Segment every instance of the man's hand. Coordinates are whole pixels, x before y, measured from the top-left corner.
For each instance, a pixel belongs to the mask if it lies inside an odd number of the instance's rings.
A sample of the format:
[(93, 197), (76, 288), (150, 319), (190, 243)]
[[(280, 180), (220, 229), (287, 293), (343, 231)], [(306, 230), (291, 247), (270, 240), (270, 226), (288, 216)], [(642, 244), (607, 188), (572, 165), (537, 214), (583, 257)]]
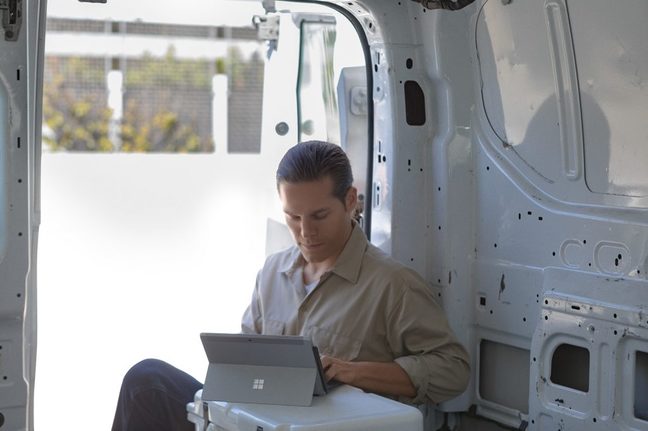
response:
[(411, 398), (416, 397), (416, 389), (405, 371), (396, 362), (355, 362), (343, 361), (339, 359), (328, 356), (322, 356), (321, 360), (327, 382), (334, 379), (342, 383), (347, 384), (372, 392), (395, 396), (403, 396)]
[(326, 381), (335, 380), (346, 384), (353, 385), (357, 377), (355, 373), (357, 370), (357, 363), (345, 361), (328, 356), (321, 356), (321, 360), (325, 375)]

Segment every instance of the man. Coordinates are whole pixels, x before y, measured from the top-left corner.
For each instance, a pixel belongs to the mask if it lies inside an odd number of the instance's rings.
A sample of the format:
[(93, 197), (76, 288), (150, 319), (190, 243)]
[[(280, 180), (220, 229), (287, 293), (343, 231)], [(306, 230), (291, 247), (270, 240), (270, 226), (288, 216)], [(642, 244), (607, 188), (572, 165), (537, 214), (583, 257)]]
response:
[[(353, 218), (358, 199), (348, 158), (339, 146), (317, 141), (298, 144), (289, 150), (280, 162), (277, 172), (277, 186), (288, 226), (296, 243), (294, 247), (270, 256), (259, 273), (251, 302), (242, 319), (242, 330), (247, 333), (309, 335), (320, 350), (326, 377), (370, 391), (393, 397), (409, 403), (440, 402), (460, 394), (467, 386), (469, 375), (468, 355), (452, 334), (442, 310), (434, 300), (424, 281), (413, 271), (397, 263), (371, 244)], [(184, 372), (158, 360), (146, 360), (134, 366), (124, 378), (112, 431), (193, 430), (192, 426), (186, 419), (185, 406), (202, 385)]]

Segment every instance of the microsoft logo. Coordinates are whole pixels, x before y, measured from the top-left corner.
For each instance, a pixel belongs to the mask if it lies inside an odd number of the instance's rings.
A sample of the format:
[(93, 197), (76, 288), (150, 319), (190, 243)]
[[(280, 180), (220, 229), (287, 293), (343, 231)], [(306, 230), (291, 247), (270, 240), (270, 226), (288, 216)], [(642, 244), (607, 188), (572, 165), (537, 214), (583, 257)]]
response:
[(252, 389), (255, 390), (263, 390), (264, 384), (264, 379), (254, 379)]

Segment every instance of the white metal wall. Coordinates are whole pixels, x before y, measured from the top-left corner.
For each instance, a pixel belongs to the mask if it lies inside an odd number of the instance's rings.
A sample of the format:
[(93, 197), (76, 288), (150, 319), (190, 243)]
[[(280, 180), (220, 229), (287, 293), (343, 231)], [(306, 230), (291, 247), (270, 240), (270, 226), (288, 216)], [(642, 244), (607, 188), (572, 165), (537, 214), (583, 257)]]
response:
[[(648, 227), (645, 129), (648, 65), (645, 22), (648, 8), (644, 2), (614, 2), (575, 0), (480, 0), (460, 11), (430, 11), (411, 1), (344, 2), (362, 20), (371, 45), (374, 71), (375, 143), (373, 231), (372, 240), (423, 274), (442, 301), (452, 325), (472, 355), (473, 379), (467, 393), (439, 407), (447, 411), (462, 411), (475, 403), (478, 413), (508, 425), (542, 429), (648, 429), (646, 381), (648, 281)], [(425, 95), (426, 123), (420, 127), (407, 125), (404, 81), (418, 81)]]
[[(36, 322), (35, 311), (36, 297), (34, 268), (39, 219), (38, 189), (39, 185), (40, 98), (38, 82), (43, 78), (35, 60), (42, 55), (42, 42), (39, 38), (39, 29), (43, 22), (45, 3), (38, 0), (30, 1), (17, 1), (14, 19), (6, 16), (0, 41), (2, 55), (0, 59), (1, 114), (0, 123), (1, 178), (0, 199), (0, 242), (2, 249), (0, 256), (0, 427), (9, 430), (31, 429), (33, 425), (33, 383), (35, 367), (36, 341)], [(2, 14), (7, 14), (11, 6), (6, 4)], [(14, 20), (21, 26), (5, 25)]]

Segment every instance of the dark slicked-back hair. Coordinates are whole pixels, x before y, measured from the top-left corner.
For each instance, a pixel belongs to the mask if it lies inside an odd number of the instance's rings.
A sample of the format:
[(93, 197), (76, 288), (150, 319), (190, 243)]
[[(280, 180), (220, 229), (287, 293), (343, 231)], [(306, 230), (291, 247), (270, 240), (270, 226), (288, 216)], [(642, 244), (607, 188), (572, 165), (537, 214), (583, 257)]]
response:
[(321, 141), (309, 141), (300, 143), (289, 149), (280, 162), (276, 173), (277, 189), (281, 183), (293, 183), (317, 181), (329, 176), (333, 181), (333, 195), (346, 205), (345, 196), (353, 181), (353, 176), (351, 166), (348, 158), (344, 151), (337, 145)]

